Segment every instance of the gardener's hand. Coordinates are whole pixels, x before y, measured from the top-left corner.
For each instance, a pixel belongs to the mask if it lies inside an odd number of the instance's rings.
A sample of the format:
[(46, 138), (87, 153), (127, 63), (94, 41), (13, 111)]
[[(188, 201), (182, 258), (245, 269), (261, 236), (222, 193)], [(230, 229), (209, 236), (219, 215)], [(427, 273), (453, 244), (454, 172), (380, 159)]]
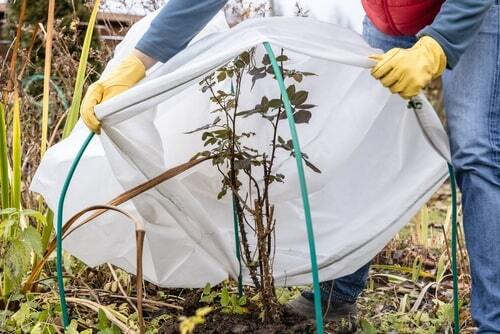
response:
[(99, 133), (101, 125), (95, 114), (94, 109), (96, 105), (109, 99), (125, 91), (134, 85), (145, 76), (146, 67), (144, 63), (136, 54), (132, 53), (113, 69), (109, 74), (90, 85), (83, 100), (80, 111), (82, 120), (92, 132)]
[(412, 48), (406, 49), (395, 48), (382, 55), (374, 55), (369, 57), (377, 62), (370, 73), (386, 87), (390, 89), (392, 93), (397, 93), (405, 99), (409, 99), (419, 94), (422, 89), (431, 81), (439, 77), (444, 71), (446, 67), (447, 59), (444, 51), (437, 41), (428, 36), (423, 36)]

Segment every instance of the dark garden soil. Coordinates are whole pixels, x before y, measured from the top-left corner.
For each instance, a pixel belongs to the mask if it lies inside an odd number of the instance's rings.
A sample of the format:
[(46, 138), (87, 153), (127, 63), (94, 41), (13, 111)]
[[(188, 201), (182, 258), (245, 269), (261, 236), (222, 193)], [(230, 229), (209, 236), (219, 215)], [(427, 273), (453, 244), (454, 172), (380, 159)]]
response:
[[(259, 316), (259, 311), (257, 307), (250, 305), (248, 307), (248, 313), (242, 314), (229, 314), (216, 310), (205, 317), (205, 323), (196, 327), (194, 333), (201, 334), (248, 334), (252, 333), (267, 334), (311, 334), (316, 333), (314, 321), (293, 313), (284, 308), (281, 321), (268, 324), (263, 323)], [(183, 314), (187, 316), (194, 315), (196, 310), (206, 305), (199, 302), (199, 293), (194, 293), (186, 296), (183, 304), (184, 310)], [(179, 334), (179, 321), (177, 317), (172, 317), (163, 324), (158, 333), (161, 334)], [(354, 333), (354, 329), (350, 328), (345, 325), (329, 323), (331, 324), (325, 324), (325, 333), (345, 334)]]
[[(199, 325), (193, 333), (214, 334), (240, 334), (255, 333), (276, 334), (280, 333), (299, 334), (315, 333), (314, 325), (313, 321), (298, 318), (294, 315), (285, 315), (281, 323), (263, 324), (259, 318), (257, 313), (249, 313), (241, 315), (230, 314), (226, 314), (218, 312), (214, 312), (206, 317), (206, 321), (203, 325)], [(179, 325), (177, 319), (172, 318), (171, 321), (165, 323), (159, 333), (170, 334), (179, 333), (178, 328)]]

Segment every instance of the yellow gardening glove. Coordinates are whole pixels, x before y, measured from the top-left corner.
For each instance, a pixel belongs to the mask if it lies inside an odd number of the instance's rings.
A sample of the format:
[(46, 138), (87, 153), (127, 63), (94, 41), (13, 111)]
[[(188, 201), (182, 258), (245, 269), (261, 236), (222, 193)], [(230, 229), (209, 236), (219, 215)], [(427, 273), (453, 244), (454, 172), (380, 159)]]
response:
[(109, 74), (90, 85), (83, 100), (80, 111), (81, 117), (84, 122), (92, 132), (99, 133), (101, 125), (95, 114), (94, 109), (96, 105), (122, 93), (134, 85), (145, 76), (146, 67), (138, 57), (133, 54), (131, 54), (115, 67)]
[(428, 36), (422, 36), (412, 48), (407, 49), (395, 48), (382, 55), (373, 55), (369, 57), (378, 62), (373, 68), (371, 74), (377, 79), (386, 87), (390, 89), (392, 93), (397, 93), (405, 99), (409, 99), (419, 94), (422, 89), (431, 81), (437, 78), (444, 72), (447, 62), (446, 56), (442, 48), (437, 41)]

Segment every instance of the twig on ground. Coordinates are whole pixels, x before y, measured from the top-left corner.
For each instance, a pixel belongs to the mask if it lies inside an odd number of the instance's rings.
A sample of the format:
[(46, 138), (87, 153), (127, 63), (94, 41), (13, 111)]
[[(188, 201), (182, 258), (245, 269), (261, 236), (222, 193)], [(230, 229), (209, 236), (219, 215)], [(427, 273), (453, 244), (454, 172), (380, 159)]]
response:
[(137, 312), (138, 312), (136, 305), (132, 302), (130, 297), (128, 296), (121, 283), (117, 276), (117, 275), (112, 265), (108, 262), (107, 265), (113, 277), (113, 278), (117, 284), (120, 291), (127, 301), (132, 308)]

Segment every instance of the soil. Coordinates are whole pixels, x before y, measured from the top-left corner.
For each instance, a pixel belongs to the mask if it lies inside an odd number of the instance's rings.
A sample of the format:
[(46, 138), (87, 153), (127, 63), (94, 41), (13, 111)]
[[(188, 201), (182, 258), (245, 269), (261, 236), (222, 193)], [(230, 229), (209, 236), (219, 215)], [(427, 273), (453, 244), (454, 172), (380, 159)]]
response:
[[(214, 312), (206, 317), (206, 323), (197, 327), (194, 333), (213, 334), (244, 334), (251, 333), (274, 334), (282, 333), (293, 334), (302, 334), (315, 333), (314, 320), (298, 319), (296, 315), (286, 314), (280, 323), (264, 324), (258, 317), (258, 313), (253, 312), (241, 315), (233, 314), (227, 314), (219, 312)], [(159, 333), (168, 334), (175, 334), (179, 333), (178, 328), (178, 323), (177, 319), (172, 318), (171, 321), (165, 323)]]
[[(253, 305), (248, 306), (249, 312), (245, 314), (231, 314), (223, 313), (219, 310), (215, 310), (205, 317), (205, 323), (196, 327), (194, 333), (201, 334), (248, 334), (252, 333), (265, 334), (311, 334), (316, 333), (314, 320), (311, 320), (291, 312), (284, 308), (281, 321), (268, 324), (263, 323), (259, 316), (259, 310)], [(194, 314), (197, 309), (206, 305), (199, 302), (199, 293), (191, 293), (185, 297), (183, 305), (184, 309), (183, 314), (189, 316)], [(172, 317), (163, 324), (158, 333), (161, 334), (179, 334), (179, 322), (176, 317)], [(325, 325), (325, 333), (345, 334), (354, 333), (355, 329), (336, 324), (330, 323)]]

